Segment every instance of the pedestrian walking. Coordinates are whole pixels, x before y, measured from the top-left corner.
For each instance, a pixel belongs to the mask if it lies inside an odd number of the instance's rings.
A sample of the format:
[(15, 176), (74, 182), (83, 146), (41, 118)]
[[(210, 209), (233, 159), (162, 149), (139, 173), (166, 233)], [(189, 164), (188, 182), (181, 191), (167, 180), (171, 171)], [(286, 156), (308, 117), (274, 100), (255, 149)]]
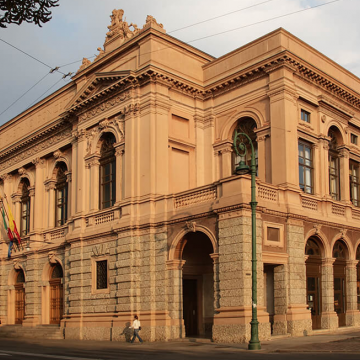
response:
[(135, 314), (133, 323), (131, 327), (132, 328), (134, 329), (134, 333), (133, 338), (132, 337), (131, 343), (134, 343), (136, 337), (137, 337), (142, 345), (143, 341), (139, 335), (139, 331), (141, 330), (141, 324), (139, 320), (137, 314), (136, 316)]

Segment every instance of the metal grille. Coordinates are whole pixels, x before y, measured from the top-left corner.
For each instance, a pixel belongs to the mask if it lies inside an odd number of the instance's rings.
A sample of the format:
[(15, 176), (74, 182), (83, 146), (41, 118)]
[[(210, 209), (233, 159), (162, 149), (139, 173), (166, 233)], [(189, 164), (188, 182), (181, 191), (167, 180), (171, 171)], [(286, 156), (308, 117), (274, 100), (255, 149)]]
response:
[(61, 265), (57, 264), (53, 267), (52, 275), (51, 273), (51, 279), (55, 279), (64, 277), (63, 276), (63, 273)]
[(107, 274), (107, 260), (102, 260), (104, 261), (97, 261), (96, 266), (97, 266), (97, 270), (96, 274), (97, 276), (96, 281), (96, 285), (97, 289), (105, 289), (108, 287)]

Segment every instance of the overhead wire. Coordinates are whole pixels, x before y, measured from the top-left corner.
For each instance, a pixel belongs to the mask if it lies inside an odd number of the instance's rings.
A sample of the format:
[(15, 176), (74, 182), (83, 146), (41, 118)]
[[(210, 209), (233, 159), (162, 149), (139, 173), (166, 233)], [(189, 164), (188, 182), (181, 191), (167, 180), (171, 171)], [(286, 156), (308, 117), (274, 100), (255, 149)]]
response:
[(271, 2), (276, 0), (269, 0), (259, 3), (255, 4), (247, 7), (236, 10), (211, 18), (188, 25), (171, 31), (167, 32), (168, 34), (176, 32), (182, 30), (201, 24), (217, 19), (223, 17), (239, 12), (255, 7), (259, 6), (263, 4)]
[[(205, 39), (238, 30), (256, 25), (278, 19), (293, 15), (313, 9), (328, 5), (342, 0), (333, 0), (328, 2), (316, 5), (303, 9), (270, 18), (249, 24), (239, 27), (227, 30), (199, 38), (184, 42), (188, 44)], [(188, 28), (194, 26), (226, 16), (238, 12), (245, 10), (268, 3), (275, 0), (268, 0), (250, 6), (227, 13), (205, 20), (177, 29), (168, 32), (168, 34)], [(51, 66), (45, 63), (24, 51), (15, 46), (0, 38), (0, 42), (1, 41), (21, 52), (42, 64), (53, 70)], [(9, 108), (19, 100), (29, 91), (39, 83), (43, 79), (41, 79), (35, 84), (25, 93), (6, 109), (0, 114), (1, 116)], [(52, 86), (31, 104), (29, 107), (36, 103), (39, 99), (56, 85), (61, 79)], [(164, 50), (169, 47), (165, 47), (159, 49), (150, 51), (141, 55), (145, 55)], [(59, 66), (59, 68), (71, 65), (81, 61), (82, 60), (78, 60), (64, 65)], [(70, 73), (66, 74), (58, 70), (54, 70), (68, 77)], [(88, 59), (95, 57), (95, 56), (88, 57)], [(126, 58), (122, 59), (126, 61)]]
[(3, 114), (11, 107), (16, 103), (38, 84), (49, 75), (49, 72), (39, 80), (24, 93), (12, 103), (4, 110), (0, 113), (0, 117)]

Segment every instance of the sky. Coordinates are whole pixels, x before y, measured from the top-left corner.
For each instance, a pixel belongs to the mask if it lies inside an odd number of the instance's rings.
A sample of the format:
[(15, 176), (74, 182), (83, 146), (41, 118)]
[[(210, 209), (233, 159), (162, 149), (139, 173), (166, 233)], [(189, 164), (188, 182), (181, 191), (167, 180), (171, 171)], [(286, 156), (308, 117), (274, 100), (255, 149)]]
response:
[[(49, 74), (49, 68), (10, 46), (5, 41), (52, 67), (59, 66), (63, 73), (76, 72), (80, 66), (83, 57), (89, 58), (97, 54), (97, 48), (103, 46), (112, 9), (123, 9), (127, 23), (136, 23), (141, 29), (148, 14), (154, 16), (158, 23), (162, 23), (167, 33), (209, 54), (219, 57), (280, 27), (284, 28), (356, 75), (360, 78), (360, 0), (195, 0), (126, 0), (59, 0), (60, 6), (52, 10), (52, 19), (41, 28), (33, 24), (24, 23), (20, 25), (10, 24), (6, 29), (0, 28), (0, 126), (70, 81), (70, 77), (61, 80), (62, 74), (56, 72)], [(326, 3), (330, 4), (311, 9), (308, 8)], [(178, 29), (201, 22), (182, 30)]]

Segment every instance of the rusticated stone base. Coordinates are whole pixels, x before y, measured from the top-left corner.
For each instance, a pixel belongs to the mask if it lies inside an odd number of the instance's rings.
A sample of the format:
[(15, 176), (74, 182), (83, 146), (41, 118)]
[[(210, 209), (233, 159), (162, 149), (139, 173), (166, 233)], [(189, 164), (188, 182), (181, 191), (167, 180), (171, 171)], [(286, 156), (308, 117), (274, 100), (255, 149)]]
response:
[(311, 319), (305, 319), (301, 320), (291, 320), (287, 321), (287, 332), (293, 336), (306, 336), (311, 334), (312, 332), (312, 323)]
[(321, 329), (326, 329), (333, 330), (338, 328), (338, 317), (336, 313), (335, 312), (331, 312), (327, 313), (323, 312), (321, 315)]
[(287, 333), (287, 321), (285, 320), (283, 321), (275, 321), (273, 325), (273, 335), (286, 335)]
[[(214, 342), (223, 343), (245, 343), (249, 341), (251, 337), (251, 324), (226, 324), (222, 325), (213, 325), (213, 334), (212, 338)], [(259, 323), (258, 328), (258, 332), (259, 340), (262, 341), (269, 340), (271, 335), (271, 327), (270, 323)]]
[(346, 313), (346, 325), (349, 326), (360, 326), (360, 314), (359, 310), (348, 310)]

